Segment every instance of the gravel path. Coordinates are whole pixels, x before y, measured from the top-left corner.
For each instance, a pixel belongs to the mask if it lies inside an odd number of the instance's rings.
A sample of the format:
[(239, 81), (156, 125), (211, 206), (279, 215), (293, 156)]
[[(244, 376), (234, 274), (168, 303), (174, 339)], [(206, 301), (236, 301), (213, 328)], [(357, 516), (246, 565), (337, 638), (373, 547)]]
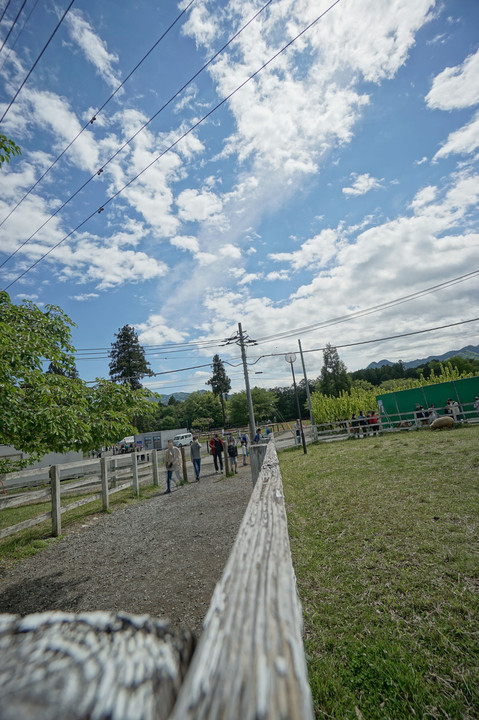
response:
[(138, 614), (145, 613), (167, 617), (177, 627), (187, 627), (199, 633), (216, 583), (220, 578), (250, 497), (252, 486), (249, 466), (239, 468), (239, 474), (229, 479), (215, 474), (209, 457), (203, 460), (203, 476), (201, 480), (175, 490), (169, 495), (159, 495), (116, 511), (110, 515), (101, 514), (87, 520), (88, 524), (75, 529), (62, 540), (4, 573), (0, 580), (0, 613), (10, 612), (22, 614), (55, 609), (66, 611), (122, 610)]

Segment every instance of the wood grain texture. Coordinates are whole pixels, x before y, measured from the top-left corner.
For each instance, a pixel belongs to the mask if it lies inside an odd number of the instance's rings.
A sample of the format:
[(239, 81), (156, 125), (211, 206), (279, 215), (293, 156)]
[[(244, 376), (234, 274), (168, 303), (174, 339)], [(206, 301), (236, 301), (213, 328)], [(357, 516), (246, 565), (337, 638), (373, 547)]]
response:
[(269, 442), (264, 463), (222, 578), (215, 590), (199, 644), (170, 720), (311, 720), (314, 716), (302, 639), (302, 615), (291, 558), (281, 477), (274, 442)]
[(194, 648), (194, 638), (188, 631), (172, 631), (167, 621), (145, 615), (141, 616), (100, 612), (79, 614), (56, 612), (46, 612), (26, 616), (0, 615), (0, 720), (143, 720), (166, 720), (174, 703)]

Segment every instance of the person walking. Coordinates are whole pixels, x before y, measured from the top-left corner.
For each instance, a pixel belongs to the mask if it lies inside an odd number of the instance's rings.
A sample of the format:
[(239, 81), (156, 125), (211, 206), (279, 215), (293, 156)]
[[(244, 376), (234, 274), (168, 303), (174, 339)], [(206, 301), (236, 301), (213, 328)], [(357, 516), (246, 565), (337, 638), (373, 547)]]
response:
[(167, 471), (167, 489), (164, 494), (169, 494), (171, 491), (171, 480), (174, 472), (176, 476), (178, 485), (183, 485), (183, 480), (180, 472), (181, 456), (180, 450), (175, 446), (171, 438), (168, 442), (168, 446), (165, 452), (165, 463)]
[(241, 446), (242, 452), (243, 466), (247, 465), (246, 458), (248, 454), (248, 437), (246, 433), (243, 433), (241, 437)]
[(299, 419), (298, 418), (294, 426), (296, 444), (300, 445), (301, 443), (301, 423)]
[(223, 472), (223, 459), (222, 454), (224, 449), (222, 441), (217, 432), (210, 442), (210, 447), (213, 455), (213, 459), (215, 468), (215, 472), (218, 473), (218, 464), (219, 462), (220, 471)]
[(238, 473), (237, 466), (238, 449), (237, 448), (236, 442), (233, 436), (230, 436), (228, 443), (228, 455), (231, 461), (231, 465), (236, 475)]
[(201, 446), (198, 439), (198, 436), (194, 436), (193, 441), (190, 446), (190, 457), (194, 467), (195, 475), (197, 482), (200, 478), (201, 460)]

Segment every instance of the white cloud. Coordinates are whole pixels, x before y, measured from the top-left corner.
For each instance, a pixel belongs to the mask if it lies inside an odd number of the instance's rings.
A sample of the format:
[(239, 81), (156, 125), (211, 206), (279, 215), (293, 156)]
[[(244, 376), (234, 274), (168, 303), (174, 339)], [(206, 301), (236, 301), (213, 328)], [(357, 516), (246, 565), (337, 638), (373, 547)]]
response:
[(151, 315), (146, 322), (134, 324), (137, 331), (140, 343), (147, 345), (158, 345), (170, 342), (183, 342), (186, 337), (186, 333), (179, 331), (176, 327), (176, 319), (167, 317), (161, 314), (156, 313)]
[(176, 236), (170, 239), (170, 243), (176, 247), (184, 251), (188, 251), (196, 255), (199, 251), (199, 243), (196, 237), (190, 236)]
[(289, 264), (293, 270), (299, 270), (305, 268), (311, 267), (325, 266), (335, 257), (337, 250), (338, 235), (336, 230), (326, 229), (320, 233), (302, 244), (299, 250), (291, 252), (273, 253), (269, 255), (272, 260), (278, 262), (285, 262)]
[(434, 186), (427, 186), (416, 193), (416, 195), (411, 203), (411, 207), (416, 211), (422, 209), (426, 205), (430, 203), (436, 198), (437, 192), (437, 188)]
[(479, 49), (475, 54), (471, 54), (461, 65), (447, 68), (435, 77), (430, 91), (426, 97), (426, 102), (430, 108), (449, 110), (469, 107), (479, 102)]
[(222, 203), (220, 198), (214, 193), (207, 191), (200, 192), (193, 189), (187, 189), (180, 193), (176, 201), (178, 208), (178, 214), (181, 220), (188, 222), (198, 221), (203, 222), (212, 218), (220, 213), (222, 209)]
[(78, 295), (71, 296), (71, 299), (75, 300), (79, 302), (83, 302), (99, 297), (98, 293), (89, 292), (91, 293), (86, 293)]
[(350, 187), (343, 187), (342, 192), (347, 196), (360, 196), (374, 189), (377, 189), (382, 187), (381, 181), (373, 177), (368, 173), (360, 174), (353, 173), (350, 177), (355, 179)]
[(71, 38), (80, 47), (88, 61), (93, 64), (100, 76), (114, 89), (120, 84), (119, 76), (113, 66), (120, 60), (116, 54), (108, 52), (106, 44), (94, 31), (91, 25), (84, 17), (80, 10), (72, 10), (66, 17), (67, 26), (69, 30)]
[(280, 271), (272, 271), (267, 274), (265, 278), (268, 281), (284, 280), (288, 280), (289, 279), (289, 275), (287, 271), (286, 270), (282, 270)]
[(447, 157), (452, 154), (468, 154), (474, 152), (479, 146), (479, 113), (478, 111), (470, 122), (454, 132), (450, 133), (446, 141), (434, 156), (434, 160)]

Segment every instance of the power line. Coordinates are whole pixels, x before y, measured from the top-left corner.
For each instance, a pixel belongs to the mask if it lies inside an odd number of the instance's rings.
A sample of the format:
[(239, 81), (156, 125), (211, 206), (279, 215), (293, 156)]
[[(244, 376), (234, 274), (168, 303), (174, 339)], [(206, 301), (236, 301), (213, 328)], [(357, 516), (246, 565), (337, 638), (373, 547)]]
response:
[[(0, 67), (0, 71), (2, 70), (15, 46), (22, 34), (24, 29), (27, 24), (37, 5), (39, 0), (35, 0), (34, 4), (26, 18), (23, 23), (23, 24), (14, 41), (8, 50), (6, 54)], [(4, 223), (0, 223), (0, 225)]]
[(0, 23), (2, 22), (5, 15), (10, 5), (11, 1), (12, 0), (7, 0), (7, 2), (4, 8), (0, 17)]
[[(49, 167), (44, 172), (0, 223), (0, 227), (4, 224), (30, 194), (63, 156), (87, 128), (95, 122), (98, 116), (106, 106), (153, 51), (168, 33), (187, 11), (195, 0), (191, 0), (187, 6), (183, 10), (162, 34), (154, 44), (101, 106), (96, 111), (92, 117), (81, 129), (77, 134), (62, 151)], [(33, 235), (26, 241), (0, 265), (1, 268), (25, 244), (33, 237)], [(96, 173), (87, 181), (89, 182), (98, 174)], [(67, 203), (72, 199), (73, 195), (68, 199)], [(86, 186), (82, 185), (81, 190)], [(40, 228), (35, 232), (39, 232)]]
[(74, 0), (71, 0), (70, 3), (46, 43), (29, 71), (0, 119), (0, 123), (2, 122), (13, 104), (27, 81), (50, 43), (67, 14), (74, 2)]
[(23, 0), (22, 4), (4, 40), (0, 48), (0, 53), (1, 53), (12, 32), (25, 5), (27, 1), (28, 0)]
[[(127, 140), (121, 145), (111, 157), (70, 196), (51, 214), (43, 224), (39, 227), (17, 248), (0, 264), (0, 269), (59, 213), (63, 210), (66, 205), (73, 199), (94, 179), (102, 174), (107, 166), (164, 110), (235, 40), (274, 0), (268, 0), (265, 5), (239, 29), (206, 63), (146, 122)], [(46, 173), (44, 174), (17, 205), (12, 210), (0, 224), (0, 227), (10, 216), (14, 212), (16, 208), (42, 179)], [(96, 119), (95, 115), (89, 123)], [(73, 144), (75, 138), (69, 145)], [(133, 178), (132, 182), (137, 178)], [(94, 213), (89, 217), (93, 217)], [(86, 222), (91, 218), (87, 218)], [(78, 138), (82, 131), (77, 136)], [(67, 151), (68, 147), (63, 152)], [(154, 162), (158, 161), (159, 157)]]
[(345, 315), (318, 323), (259, 338), (256, 344), (262, 344), (276, 340), (285, 339), (292, 336), (309, 332), (322, 328), (342, 323), (356, 318), (363, 317), (388, 308), (405, 303), (436, 291), (456, 284), (467, 280), (479, 273), (479, 268), (468, 273), (405, 296), (400, 297), (390, 301)]
[(98, 209), (94, 211), (65, 236), (18, 276), (4, 289), (8, 289), (49, 255), (97, 214), (99, 214), (104, 211), (105, 207), (113, 201), (151, 167), (221, 107), (225, 104), (248, 83), (258, 75), (295, 42), (310, 29), (334, 7), (341, 1), (336, 0), (329, 7), (277, 52), (257, 70), (253, 73), (234, 90), (226, 96), (198, 121), (197, 121), (136, 175), (129, 180), (125, 185), (107, 199)]
[[(431, 332), (474, 322), (479, 321), (479, 317), (470, 319), (416, 331), (409, 332), (396, 335), (387, 336), (370, 340), (361, 341), (350, 343), (334, 345), (335, 348), (339, 349), (374, 343), (387, 341), (393, 339), (411, 336)], [(254, 365), (262, 359), (269, 357), (284, 356), (285, 352), (283, 352), (260, 355), (254, 362), (249, 363), (249, 365)], [(303, 349), (303, 353), (316, 352), (321, 352), (325, 350), (325, 347), (324, 347), (307, 350)]]

